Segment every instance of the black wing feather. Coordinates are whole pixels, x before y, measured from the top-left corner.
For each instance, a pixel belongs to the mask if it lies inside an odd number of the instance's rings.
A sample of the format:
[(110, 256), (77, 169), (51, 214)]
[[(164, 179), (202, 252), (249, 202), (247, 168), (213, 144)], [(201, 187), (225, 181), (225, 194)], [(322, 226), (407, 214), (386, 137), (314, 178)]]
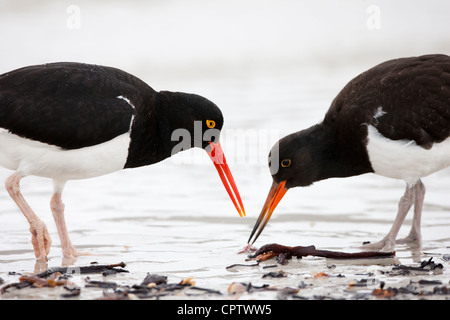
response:
[(123, 71), (114, 68), (78, 63), (54, 63), (27, 67), (0, 75), (0, 126), (19, 136), (58, 146), (64, 149), (75, 149), (95, 145), (109, 140), (130, 130), (131, 120), (136, 110), (127, 101), (116, 97), (121, 96), (125, 97), (135, 104), (137, 109), (143, 104), (144, 96), (156, 92), (137, 78)]
[[(434, 143), (441, 142), (450, 136), (450, 57), (445, 55), (428, 55), (419, 57), (405, 58), (387, 61), (363, 73), (348, 83), (333, 102), (325, 118), (324, 123), (332, 124), (344, 131), (351, 130), (353, 134), (362, 135), (362, 124), (369, 124), (375, 126), (382, 135), (392, 140), (412, 140), (424, 148), (431, 148)], [(376, 117), (377, 111), (382, 111), (383, 115)]]

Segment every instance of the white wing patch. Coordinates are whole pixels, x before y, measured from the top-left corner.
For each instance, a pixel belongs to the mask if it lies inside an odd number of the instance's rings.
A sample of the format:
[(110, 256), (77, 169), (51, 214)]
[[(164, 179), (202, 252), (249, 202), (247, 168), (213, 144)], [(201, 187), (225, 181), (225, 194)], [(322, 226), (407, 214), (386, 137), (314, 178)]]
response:
[(377, 119), (381, 117), (387, 113), (383, 111), (381, 106), (379, 107), (378, 107), (376, 112), (374, 116), (375, 119)]
[[(126, 101), (135, 111), (136, 113), (136, 109), (134, 105), (130, 100), (130, 99), (127, 98), (121, 95), (117, 96), (116, 98)], [(130, 132), (131, 130), (134, 119), (134, 113), (131, 118), (129, 129)]]
[(116, 137), (113, 139), (97, 145), (77, 149), (69, 150), (62, 149), (56, 146), (24, 138), (9, 132), (5, 129), (0, 129), (0, 165), (11, 170), (19, 171), (24, 175), (35, 175), (60, 180), (83, 179), (102, 175), (123, 169), (127, 159), (130, 140), (130, 136), (129, 132)]
[(422, 178), (447, 167), (450, 165), (450, 138), (438, 143), (434, 143), (431, 149), (425, 149), (415, 143), (415, 141), (403, 140), (392, 140), (385, 137), (372, 125), (368, 125), (368, 140), (367, 149), (370, 161), (376, 174), (392, 178), (405, 180), (408, 184), (412, 185)]

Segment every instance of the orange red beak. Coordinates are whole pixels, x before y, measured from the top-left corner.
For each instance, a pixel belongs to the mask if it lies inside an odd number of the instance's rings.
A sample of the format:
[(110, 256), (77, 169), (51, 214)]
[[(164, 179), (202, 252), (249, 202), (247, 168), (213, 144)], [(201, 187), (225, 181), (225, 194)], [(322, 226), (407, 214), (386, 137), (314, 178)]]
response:
[(214, 164), (216, 168), (224, 186), (239, 214), (242, 217), (246, 215), (242, 201), (236, 185), (228, 165), (225, 158), (224, 153), (220, 144), (221, 143), (214, 143), (210, 142), (210, 151), (207, 152)]
[(249, 245), (254, 234), (255, 236), (253, 241), (251, 244), (255, 242), (263, 230), (270, 219), (273, 212), (287, 191), (288, 189), (285, 188), (286, 181), (281, 181), (283, 182), (278, 183), (274, 181), (272, 185), (262, 210), (256, 222), (248, 241)]

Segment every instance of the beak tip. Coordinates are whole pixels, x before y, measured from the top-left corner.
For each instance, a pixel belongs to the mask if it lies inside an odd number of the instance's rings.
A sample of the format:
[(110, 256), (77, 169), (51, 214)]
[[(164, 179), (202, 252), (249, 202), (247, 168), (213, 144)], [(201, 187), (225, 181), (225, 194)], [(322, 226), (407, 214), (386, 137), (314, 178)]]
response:
[(221, 145), (218, 142), (217, 144), (210, 142), (214, 150), (214, 156), (211, 149), (211, 152), (207, 152), (217, 170), (221, 180), (234, 205), (237, 210), (240, 217), (246, 216), (245, 210), (239, 193), (235, 182), (225, 158)]
[[(273, 182), (272, 186), (270, 190), (265, 203), (259, 217), (258, 218), (251, 233), (248, 243), (253, 245), (256, 241), (268, 222), (273, 212), (277, 206), (279, 202), (287, 191), (285, 187), (286, 181), (283, 181), (280, 183)], [(251, 241), (253, 237), (253, 241)]]

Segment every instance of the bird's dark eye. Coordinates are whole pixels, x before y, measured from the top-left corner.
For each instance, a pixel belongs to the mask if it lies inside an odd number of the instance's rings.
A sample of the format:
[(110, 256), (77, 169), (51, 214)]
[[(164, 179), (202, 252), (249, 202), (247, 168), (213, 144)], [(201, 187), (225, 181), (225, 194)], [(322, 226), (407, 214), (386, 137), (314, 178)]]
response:
[(289, 167), (291, 164), (291, 159), (285, 159), (281, 161), (281, 166), (284, 167)]
[(207, 127), (211, 129), (215, 127), (216, 125), (215, 121), (211, 120), (206, 120), (206, 123)]

